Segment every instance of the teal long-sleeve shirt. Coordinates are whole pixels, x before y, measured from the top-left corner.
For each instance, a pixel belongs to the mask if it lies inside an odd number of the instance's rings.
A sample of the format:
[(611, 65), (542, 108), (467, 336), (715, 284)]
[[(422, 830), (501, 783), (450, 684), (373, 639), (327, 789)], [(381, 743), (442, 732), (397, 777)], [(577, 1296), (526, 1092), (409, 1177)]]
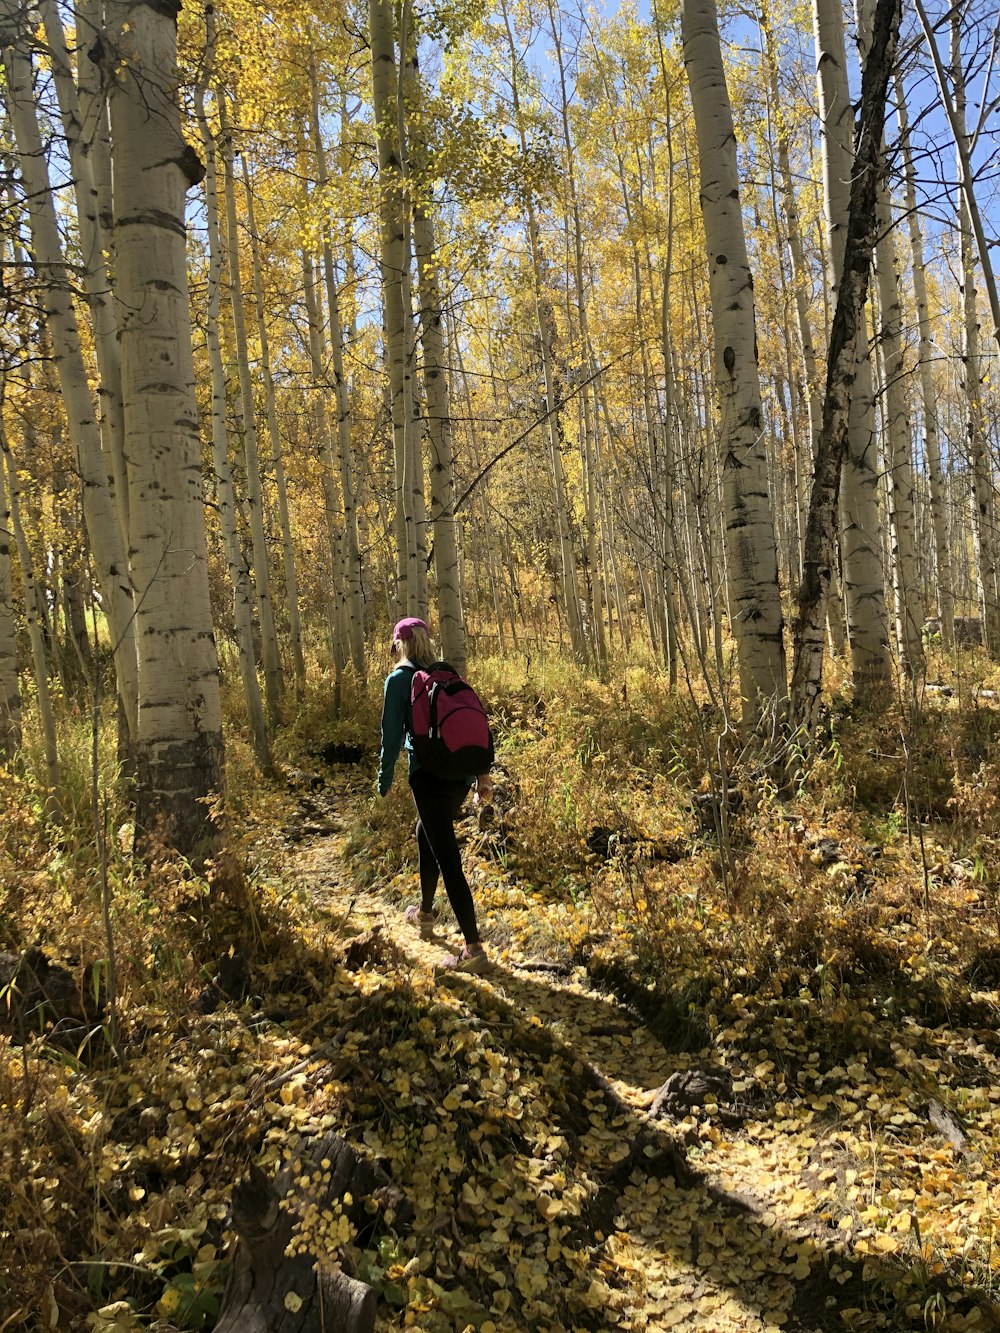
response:
[(401, 663), (386, 678), (384, 685), (383, 705), (381, 721), (381, 745), (378, 784), (379, 795), (385, 797), (392, 785), (395, 767), (401, 748), (406, 748), (410, 774), (419, 768), (410, 740), (411, 718), (410, 694), (414, 667), (408, 663)]

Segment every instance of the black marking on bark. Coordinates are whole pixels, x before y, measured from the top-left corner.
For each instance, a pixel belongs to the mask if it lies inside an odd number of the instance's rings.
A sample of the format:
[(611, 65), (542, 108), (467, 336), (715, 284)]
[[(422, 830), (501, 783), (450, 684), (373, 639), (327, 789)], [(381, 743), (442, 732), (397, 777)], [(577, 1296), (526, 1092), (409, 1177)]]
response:
[(181, 0), (137, 0), (136, 9), (142, 4), (154, 12), (170, 19), (176, 23), (177, 17), (182, 7)]
[(200, 184), (206, 175), (206, 168), (198, 154), (190, 144), (185, 143), (180, 155), (176, 160), (178, 165), (188, 182), (189, 186), (194, 187)]
[(154, 209), (129, 216), (119, 217), (115, 224), (116, 230), (122, 228), (135, 225), (153, 226), (165, 230), (169, 230), (186, 239), (186, 231), (182, 222), (173, 215), (161, 210)]

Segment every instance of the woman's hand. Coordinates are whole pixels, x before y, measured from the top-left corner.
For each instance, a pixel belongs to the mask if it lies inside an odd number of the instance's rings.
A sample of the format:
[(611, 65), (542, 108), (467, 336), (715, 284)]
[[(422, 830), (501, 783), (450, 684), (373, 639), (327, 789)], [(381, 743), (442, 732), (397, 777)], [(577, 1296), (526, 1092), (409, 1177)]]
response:
[(487, 805), (492, 802), (493, 794), (493, 785), (492, 778), (488, 774), (477, 777), (476, 784), (476, 794), (478, 801), (482, 804)]

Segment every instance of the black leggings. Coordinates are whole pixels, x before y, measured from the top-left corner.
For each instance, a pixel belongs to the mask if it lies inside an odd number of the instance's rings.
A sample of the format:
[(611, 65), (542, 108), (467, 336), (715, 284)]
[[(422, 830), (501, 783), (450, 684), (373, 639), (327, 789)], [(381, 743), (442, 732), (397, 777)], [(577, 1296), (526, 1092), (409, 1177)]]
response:
[(429, 913), (432, 909), (439, 876), (443, 877), (447, 896), (468, 945), (480, 942), (471, 892), (463, 870), (454, 825), (469, 792), (466, 782), (445, 780), (423, 770), (416, 770), (409, 779), (418, 816), (416, 828), (422, 911)]

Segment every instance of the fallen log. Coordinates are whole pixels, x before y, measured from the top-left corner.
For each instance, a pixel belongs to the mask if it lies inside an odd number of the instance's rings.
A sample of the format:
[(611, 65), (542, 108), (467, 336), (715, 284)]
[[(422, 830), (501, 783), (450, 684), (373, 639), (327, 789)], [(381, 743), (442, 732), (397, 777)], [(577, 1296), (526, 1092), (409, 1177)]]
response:
[[(335, 1265), (336, 1255), (315, 1253), (306, 1234), (296, 1238), (296, 1226), (304, 1206), (321, 1211), (338, 1205), (359, 1231), (372, 1230), (380, 1211), (392, 1207), (398, 1223), (409, 1213), (405, 1198), (378, 1166), (359, 1155), (338, 1135), (330, 1135), (312, 1143), (305, 1152), (284, 1167), (271, 1181), (257, 1167), (233, 1191), (233, 1227), (239, 1238), (215, 1333), (337, 1333), (372, 1333), (375, 1326), (377, 1295), (371, 1287)], [(306, 1196), (298, 1184), (305, 1176), (313, 1182)], [(301, 1242), (293, 1253), (288, 1253), (293, 1237)]]

